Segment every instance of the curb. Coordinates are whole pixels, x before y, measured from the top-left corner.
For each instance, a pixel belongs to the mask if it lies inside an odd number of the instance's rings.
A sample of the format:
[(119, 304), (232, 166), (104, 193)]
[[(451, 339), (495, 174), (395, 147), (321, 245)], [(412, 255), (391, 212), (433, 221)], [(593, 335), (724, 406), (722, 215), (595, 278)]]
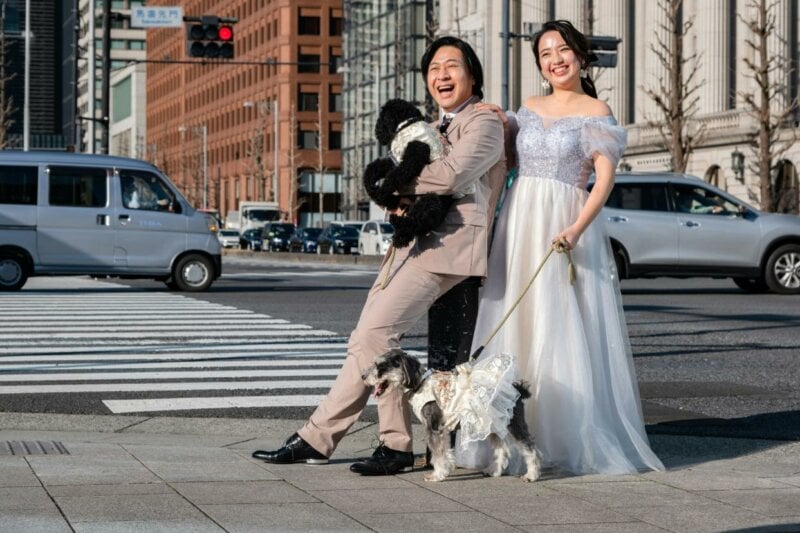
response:
[(255, 251), (235, 249), (223, 249), (222, 254), (224, 256), (238, 257), (252, 259), (261, 259), (271, 261), (277, 261), (295, 263), (326, 263), (351, 265), (380, 265), (385, 257), (381, 255), (374, 255), (364, 256), (355, 254), (331, 255), (322, 255), (307, 253)]

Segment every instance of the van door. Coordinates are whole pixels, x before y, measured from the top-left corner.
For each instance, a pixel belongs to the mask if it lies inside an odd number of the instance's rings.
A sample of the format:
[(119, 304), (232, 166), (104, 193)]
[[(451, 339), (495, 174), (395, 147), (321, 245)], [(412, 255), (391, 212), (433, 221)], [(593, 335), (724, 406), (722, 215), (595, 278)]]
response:
[(37, 250), (41, 264), (51, 270), (64, 270), (101, 271), (106, 270), (113, 265), (114, 236), (111, 221), (112, 211), (109, 204), (109, 182), (107, 169), (94, 167), (62, 166), (48, 166), (46, 170), (47, 205), (39, 207), (37, 226)]
[(182, 208), (177, 196), (160, 176), (152, 172), (141, 170), (117, 169), (115, 173), (115, 185), (118, 192), (115, 202), (116, 214), (113, 223), (116, 230), (115, 251), (115, 262), (121, 269), (143, 270), (168, 273), (173, 258), (188, 247), (187, 217), (182, 214)]

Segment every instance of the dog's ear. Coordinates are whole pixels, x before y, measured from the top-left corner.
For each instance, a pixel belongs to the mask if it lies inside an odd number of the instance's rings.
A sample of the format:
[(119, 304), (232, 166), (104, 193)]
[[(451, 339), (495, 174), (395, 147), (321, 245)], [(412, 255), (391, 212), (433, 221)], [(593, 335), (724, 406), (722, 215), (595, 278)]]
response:
[(402, 359), (404, 378), (403, 386), (408, 389), (415, 390), (419, 384), (421, 366), (419, 362), (416, 358), (406, 354)]

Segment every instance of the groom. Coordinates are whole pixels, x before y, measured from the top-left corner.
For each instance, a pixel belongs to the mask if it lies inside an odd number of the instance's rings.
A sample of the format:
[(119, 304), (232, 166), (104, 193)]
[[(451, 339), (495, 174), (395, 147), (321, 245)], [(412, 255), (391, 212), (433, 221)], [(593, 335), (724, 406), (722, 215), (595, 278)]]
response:
[[(433, 42), (422, 57), (421, 66), (429, 92), (441, 109), (442, 117), (438, 125), (453, 147), (447, 156), (431, 163), (422, 170), (415, 186), (400, 192), (411, 195), (429, 193), (452, 194), (456, 191), (468, 193), (453, 204), (442, 225), (407, 248), (397, 250), (393, 262), (384, 265), (369, 293), (358, 323), (350, 337), (346, 359), (333, 386), (306, 423), (276, 451), (254, 451), (253, 457), (272, 463), (305, 462), (311, 464), (325, 464), (340, 440), (360, 415), (367, 402), (370, 390), (361, 379), (361, 372), (372, 363), (375, 357), (399, 346), (401, 337), (425, 314), (437, 298), (470, 277), (486, 275), (489, 221), (505, 175), (503, 125), (492, 111), (474, 109), (482, 97), (483, 74), (479, 60), (469, 44), (454, 37), (442, 37)], [(412, 469), (411, 410), (401, 390), (393, 389), (382, 393), (377, 400), (381, 443), (371, 457), (351, 465), (351, 471), (365, 475), (387, 475)], [(389, 282), (383, 286), (384, 276)]]

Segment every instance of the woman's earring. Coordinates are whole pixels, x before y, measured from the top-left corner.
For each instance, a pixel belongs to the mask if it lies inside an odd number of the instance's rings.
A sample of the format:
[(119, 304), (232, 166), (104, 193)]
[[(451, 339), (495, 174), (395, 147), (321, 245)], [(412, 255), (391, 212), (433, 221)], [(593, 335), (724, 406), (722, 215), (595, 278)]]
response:
[(580, 77), (583, 78), (587, 78), (588, 76), (588, 70), (584, 68), (583, 67), (580, 71)]
[(541, 83), (542, 88), (546, 90), (548, 90), (549, 89), (551, 85), (549, 81), (550, 80), (544, 79)]

